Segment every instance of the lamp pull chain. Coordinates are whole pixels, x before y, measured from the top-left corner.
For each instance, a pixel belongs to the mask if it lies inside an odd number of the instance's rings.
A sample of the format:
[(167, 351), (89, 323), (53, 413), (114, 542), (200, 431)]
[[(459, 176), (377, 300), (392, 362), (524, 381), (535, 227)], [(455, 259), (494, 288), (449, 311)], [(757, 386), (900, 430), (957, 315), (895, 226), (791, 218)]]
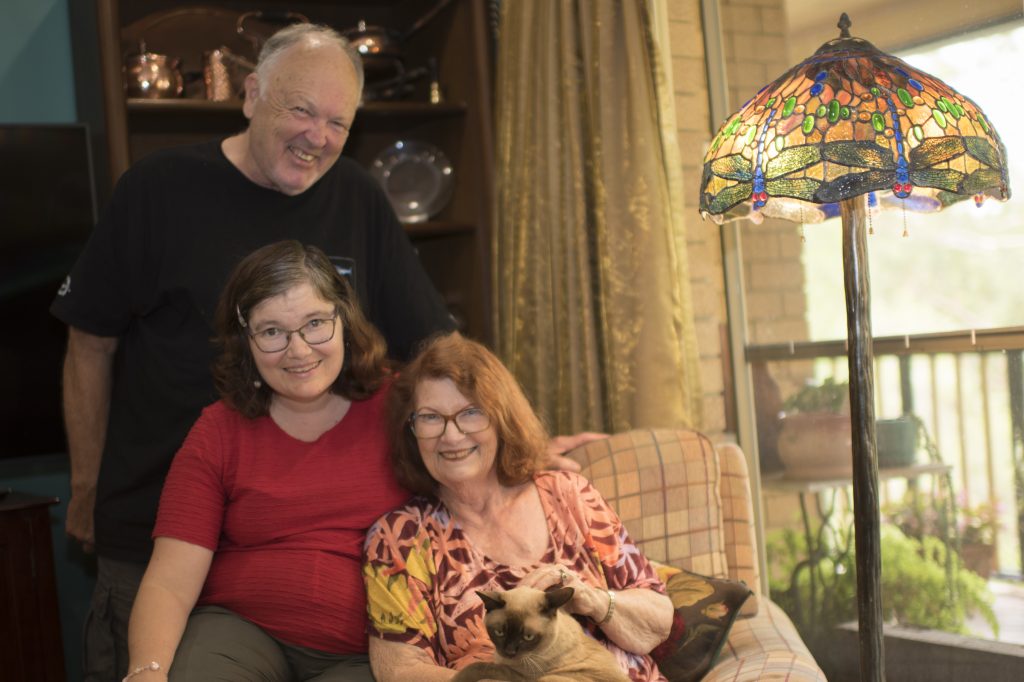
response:
[(903, 226), (903, 231), (902, 236), (905, 238), (909, 236), (909, 233), (907, 227), (907, 215), (905, 199), (901, 201), (902, 206)]
[(869, 235), (874, 235), (873, 222), (873, 213), (877, 210), (878, 200), (875, 192), (871, 192), (867, 194), (866, 212), (869, 229)]

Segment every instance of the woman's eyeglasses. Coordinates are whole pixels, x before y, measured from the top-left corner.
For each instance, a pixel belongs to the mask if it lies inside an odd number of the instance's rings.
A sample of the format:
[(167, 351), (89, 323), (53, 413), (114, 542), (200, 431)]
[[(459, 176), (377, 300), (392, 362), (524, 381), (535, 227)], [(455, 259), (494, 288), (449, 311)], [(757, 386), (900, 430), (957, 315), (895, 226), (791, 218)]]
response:
[(490, 419), (484, 411), (477, 407), (468, 407), (453, 415), (445, 415), (430, 411), (425, 411), (412, 414), (409, 419), (410, 427), (415, 436), (420, 439), (438, 438), (445, 432), (449, 421), (453, 422), (460, 433), (468, 435), (482, 431), (488, 428), (490, 424)]
[(267, 353), (282, 352), (289, 346), (292, 335), (297, 333), (308, 345), (319, 345), (331, 340), (335, 334), (337, 316), (327, 319), (315, 319), (311, 320), (298, 329), (288, 330), (272, 327), (253, 333), (247, 333), (260, 351)]

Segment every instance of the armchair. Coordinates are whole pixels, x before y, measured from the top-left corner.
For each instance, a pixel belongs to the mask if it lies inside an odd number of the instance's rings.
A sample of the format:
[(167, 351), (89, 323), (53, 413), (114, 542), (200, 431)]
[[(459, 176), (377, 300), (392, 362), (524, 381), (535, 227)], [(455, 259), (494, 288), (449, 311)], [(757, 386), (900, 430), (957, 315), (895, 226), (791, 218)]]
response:
[(695, 431), (666, 429), (627, 431), (580, 447), (567, 454), (582, 465), (584, 474), (616, 510), (633, 539), (653, 561), (700, 574), (745, 582), (754, 592), (741, 609), (716, 662), (704, 678), (707, 682), (768, 680), (821, 681), (826, 679), (786, 614), (768, 598), (760, 594), (758, 569), (754, 542), (753, 513), (746, 462), (743, 453), (735, 444), (716, 447), (703, 435)]

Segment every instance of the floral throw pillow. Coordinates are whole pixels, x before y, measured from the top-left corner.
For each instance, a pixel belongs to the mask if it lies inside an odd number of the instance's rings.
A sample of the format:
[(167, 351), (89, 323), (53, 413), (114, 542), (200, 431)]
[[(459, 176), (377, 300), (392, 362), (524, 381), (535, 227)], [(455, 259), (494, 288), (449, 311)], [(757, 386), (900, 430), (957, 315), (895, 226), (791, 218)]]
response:
[(651, 653), (663, 674), (672, 682), (694, 682), (701, 679), (713, 665), (743, 604), (753, 592), (743, 583), (725, 579), (713, 578), (666, 566), (657, 566), (659, 575), (666, 584), (667, 592), (675, 608), (670, 636)]

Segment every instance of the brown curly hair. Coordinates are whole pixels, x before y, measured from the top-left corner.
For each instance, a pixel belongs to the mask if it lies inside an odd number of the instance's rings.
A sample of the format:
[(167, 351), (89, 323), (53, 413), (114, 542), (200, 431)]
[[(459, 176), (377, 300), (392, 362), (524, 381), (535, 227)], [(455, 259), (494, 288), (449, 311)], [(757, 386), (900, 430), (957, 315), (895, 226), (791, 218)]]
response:
[(344, 363), (331, 391), (351, 400), (367, 399), (376, 391), (389, 372), (385, 341), (379, 332), (363, 315), (356, 295), (346, 279), (338, 273), (329, 259), (320, 249), (290, 239), (265, 246), (248, 255), (234, 268), (221, 294), (215, 314), (215, 341), (221, 351), (212, 368), (214, 383), (222, 399), (247, 419), (267, 415), (274, 391), (264, 382), (256, 383), (260, 378), (253, 357), (248, 334), (242, 323), (260, 303), (284, 293), (297, 285), (308, 283), (320, 298), (335, 304), (344, 335)]
[(409, 420), (415, 409), (415, 391), (420, 382), (427, 379), (451, 379), (463, 395), (486, 413), (496, 431), (498, 445), (496, 464), (499, 481), (504, 485), (516, 485), (524, 482), (543, 467), (548, 437), (545, 429), (513, 375), (496, 356), (485, 347), (454, 332), (428, 339), (417, 356), (400, 372), (391, 389), (388, 408), (389, 432), (392, 438), (392, 465), (398, 481), (407, 489), (415, 493), (433, 496), (437, 493), (438, 482), (429, 474), (420, 455), (418, 442), (411, 430)]

